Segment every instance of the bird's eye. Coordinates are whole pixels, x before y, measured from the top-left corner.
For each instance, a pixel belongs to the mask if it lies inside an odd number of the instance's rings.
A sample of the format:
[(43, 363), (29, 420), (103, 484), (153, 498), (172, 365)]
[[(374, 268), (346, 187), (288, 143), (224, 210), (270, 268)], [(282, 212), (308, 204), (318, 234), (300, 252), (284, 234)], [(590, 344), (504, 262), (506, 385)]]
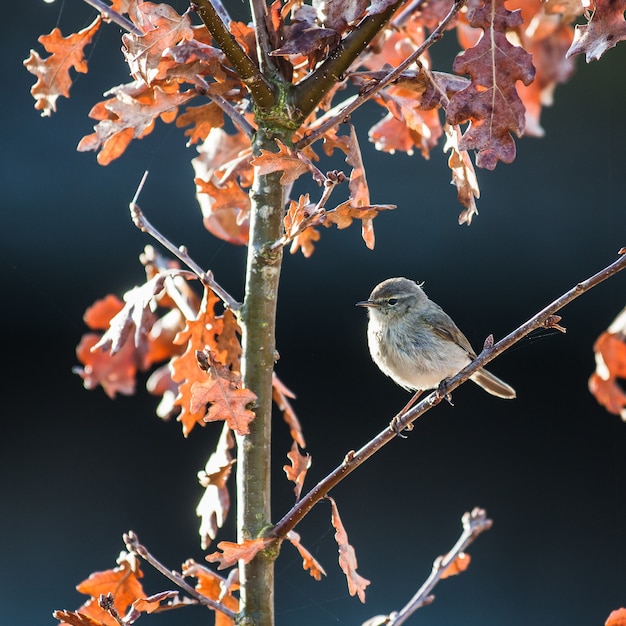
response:
[(389, 305), (394, 306), (397, 304), (398, 300), (397, 298), (389, 298), (387, 301), (387, 302)]

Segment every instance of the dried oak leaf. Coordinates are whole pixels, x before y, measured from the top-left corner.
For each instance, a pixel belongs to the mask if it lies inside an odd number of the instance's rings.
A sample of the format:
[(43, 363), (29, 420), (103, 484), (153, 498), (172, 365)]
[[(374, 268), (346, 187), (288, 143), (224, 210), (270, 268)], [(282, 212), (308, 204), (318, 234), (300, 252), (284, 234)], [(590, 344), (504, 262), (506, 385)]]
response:
[(293, 440), (302, 448), (306, 447), (305, 441), (300, 423), (288, 399), (295, 399), (295, 394), (282, 383), (275, 373), (273, 373), (272, 381), (273, 389), (273, 400), (279, 410), (283, 412), (283, 417), (290, 429), (290, 433)]
[(511, 134), (522, 135), (525, 122), (525, 109), (515, 89), (516, 80), (520, 80), (527, 85), (534, 79), (535, 73), (531, 56), (523, 48), (512, 45), (505, 34), (523, 22), (520, 10), (510, 11), (504, 7), (504, 0), (486, 0), (484, 4), (469, 11), (467, 17), (471, 27), (483, 29), (484, 34), (475, 46), (466, 50), (455, 58), (453, 68), (457, 74), (468, 74), (471, 78), (470, 85), (453, 96), (450, 100), (447, 110), (447, 122), (452, 125), (470, 122), (459, 145), (460, 150), (477, 150), (476, 165), (493, 171), (499, 160), (509, 164), (515, 159), (515, 144)]
[(605, 626), (626, 626), (626, 608), (621, 608), (611, 612), (605, 623)]
[(190, 411), (194, 414), (201, 414), (204, 422), (225, 421), (231, 429), (240, 435), (249, 434), (249, 424), (255, 417), (254, 412), (246, 407), (258, 398), (250, 389), (241, 388), (241, 375), (218, 361), (208, 352), (210, 363), (207, 379), (193, 383), (191, 387), (191, 398)]
[(249, 195), (246, 190), (252, 183), (253, 169), (250, 163), (251, 156), (250, 141), (241, 133), (230, 135), (220, 128), (213, 127), (209, 132), (204, 142), (197, 147), (199, 156), (191, 160), (195, 172), (196, 194), (203, 216), (203, 222), (206, 229), (217, 237), (233, 244), (244, 245), (248, 243), (250, 203)]
[[(610, 413), (620, 415), (622, 419), (626, 421), (626, 396), (618, 380), (626, 378), (626, 342), (624, 336), (621, 332), (611, 332), (611, 327), (608, 332), (603, 332), (596, 341), (593, 348), (596, 362), (596, 369), (588, 381), (589, 390), (599, 403)], [(625, 314), (621, 313), (616, 322)]]
[(202, 519), (199, 530), (202, 549), (206, 549), (217, 535), (217, 530), (221, 528), (227, 516), (230, 506), (230, 495), (226, 484), (235, 461), (232, 456), (231, 452), (235, 444), (229, 426), (225, 422), (215, 450), (210, 456), (203, 471), (198, 472), (198, 478), (200, 483), (205, 489), (204, 493), (196, 508), (196, 515)]
[(311, 465), (311, 455), (307, 454), (301, 454), (298, 448), (298, 444), (294, 441), (290, 451), (287, 455), (291, 465), (284, 465), (283, 468), (289, 480), (295, 483), (294, 491), (296, 496), (296, 500), (299, 500), (306, 474)]
[(106, 165), (120, 156), (133, 139), (140, 139), (152, 132), (156, 119), (160, 118), (164, 123), (171, 123), (176, 117), (179, 106), (187, 102), (197, 94), (194, 90), (188, 90), (179, 94), (177, 85), (156, 85), (152, 87), (138, 81), (131, 83), (117, 86), (106, 92), (105, 96), (112, 95), (113, 97), (96, 104), (89, 113), (89, 117), (100, 121), (94, 128), (95, 132), (82, 138), (77, 147), (77, 151), (99, 151), (97, 158), (99, 164)]
[(342, 34), (347, 30), (354, 25), (364, 16), (369, 4), (369, 0), (314, 0), (312, 4), (316, 8), (319, 21), (327, 28), (332, 29)]
[(56, 111), (56, 101), (60, 95), (68, 98), (72, 82), (70, 75), (70, 68), (80, 73), (88, 73), (87, 62), (84, 57), (84, 49), (92, 40), (99, 28), (102, 20), (99, 16), (91, 24), (77, 33), (64, 37), (59, 29), (55, 28), (47, 35), (42, 35), (38, 39), (50, 56), (43, 60), (36, 51), (31, 50), (28, 59), (24, 60), (23, 64), (29, 72), (35, 75), (38, 79), (31, 89), (31, 93), (35, 100), (35, 108), (41, 111), (41, 116), (49, 116)]
[(303, 569), (309, 571), (311, 576), (320, 582), (322, 576), (326, 576), (326, 572), (321, 565), (301, 543), (299, 534), (292, 530), (290, 530), (286, 537), (290, 542), (298, 551), (303, 559)]
[(335, 536), (339, 551), (339, 564), (347, 579), (348, 589), (351, 596), (357, 595), (363, 604), (365, 601), (365, 589), (371, 582), (357, 573), (357, 561), (354, 549), (349, 543), (347, 534), (340, 517), (335, 501), (332, 497), (326, 496), (330, 502), (332, 511), (331, 518), (332, 524), (336, 531)]
[(70, 625), (71, 626), (109, 626), (111, 622), (106, 623), (79, 612), (60, 610), (55, 610), (53, 613), (53, 617), (61, 622), (60, 626)]
[(205, 557), (207, 561), (219, 563), (218, 570), (225, 569), (234, 565), (240, 560), (246, 563), (248, 563), (255, 557), (257, 553), (265, 548), (275, 541), (273, 538), (259, 538), (255, 539), (245, 540), (242, 544), (225, 541), (218, 543), (217, 546), (222, 552), (217, 551)]
[(135, 287), (124, 294), (125, 305), (110, 321), (108, 330), (104, 333), (99, 342), (93, 346), (92, 351), (100, 350), (115, 355), (127, 341), (132, 331), (134, 347), (141, 348), (146, 342), (146, 337), (155, 321), (153, 310), (156, 306), (155, 298), (163, 291), (166, 275), (158, 274), (139, 287)]
[(137, 80), (141, 79), (150, 86), (159, 73), (159, 66), (166, 49), (173, 47), (181, 41), (193, 39), (194, 35), (188, 15), (179, 15), (172, 7), (165, 3), (155, 4), (151, 2), (140, 2), (131, 4), (130, 17), (135, 24), (139, 25), (144, 34), (140, 35), (129, 33), (122, 35), (123, 52), (129, 66), (131, 74)]
[[(124, 615), (132, 604), (139, 598), (145, 598), (145, 593), (139, 580), (143, 575), (136, 559), (130, 555), (122, 553), (118, 559), (118, 567), (103, 571), (93, 573), (76, 587), (79, 592), (91, 596), (75, 613), (58, 611), (56, 617), (73, 626), (93, 626), (102, 624), (106, 626), (119, 626), (116, 620), (105, 610), (99, 606), (98, 599), (100, 595), (113, 594), (113, 606), (120, 615)], [(85, 615), (88, 619), (84, 620)]]
[(185, 136), (190, 137), (186, 146), (189, 146), (205, 140), (212, 128), (219, 128), (223, 126), (224, 122), (224, 116), (220, 107), (211, 101), (210, 103), (196, 107), (187, 107), (184, 113), (178, 116), (176, 120), (176, 127), (183, 127), (192, 125), (192, 128), (185, 130)]
[(471, 561), (470, 555), (463, 552), (460, 552), (456, 557), (444, 570), (440, 575), (440, 578), (443, 579), (459, 574), (463, 572), (468, 568)]
[[(232, 595), (232, 591), (238, 588), (237, 584), (226, 586), (228, 581), (203, 565), (196, 563), (193, 559), (189, 559), (182, 565), (182, 572), (185, 577), (193, 577), (197, 579), (195, 587), (196, 591), (211, 599), (221, 603), (222, 605), (236, 613), (239, 611), (239, 601)], [(234, 626), (234, 620), (219, 611), (215, 611), (215, 626)]]
[(594, 10), (586, 25), (576, 25), (574, 40), (567, 53), (567, 57), (585, 52), (586, 62), (597, 60), (609, 49), (613, 47), (620, 41), (626, 39), (626, 21), (623, 14), (626, 9), (626, 0), (594, 0)]
[[(124, 626), (130, 626), (144, 613), (150, 614), (165, 608), (173, 608), (182, 602), (171, 602), (172, 597), (179, 600), (178, 591), (163, 591), (148, 597), (135, 600), (127, 614), (123, 617)], [(161, 604), (165, 600), (171, 600), (165, 605)]]
[(284, 172), (280, 179), (280, 184), (287, 187), (303, 174), (309, 170), (307, 163), (300, 159), (297, 154), (279, 140), (275, 139), (279, 149), (278, 153), (267, 150), (261, 150), (261, 155), (256, 157), (251, 160), (251, 165), (258, 167), (258, 174), (265, 175), (278, 171)]
[(443, 152), (451, 151), (448, 160), (448, 165), (452, 173), (452, 183), (457, 189), (457, 196), (460, 203), (467, 208), (459, 216), (459, 224), (466, 224), (470, 225), (474, 215), (478, 214), (476, 199), (480, 197), (480, 190), (473, 165), (467, 151), (459, 149), (459, 144), (461, 137), (461, 132), (458, 126), (451, 126), (445, 123), (444, 128), (446, 139)]
[(216, 316), (214, 309), (219, 300), (210, 289), (205, 288), (202, 301), (196, 318), (188, 322), (183, 330), (179, 332), (174, 341), (175, 344), (185, 346), (185, 351), (180, 355), (173, 358), (171, 362), (172, 380), (178, 384), (178, 394), (174, 402), (175, 406), (180, 407), (180, 413), (176, 420), (181, 422), (184, 436), (187, 437), (196, 424), (205, 425), (203, 418), (206, 411), (193, 412), (190, 408), (192, 400), (191, 391), (192, 385), (196, 382), (203, 382), (206, 378), (206, 373), (199, 369), (195, 351), (207, 347), (214, 350), (216, 346), (216, 337), (222, 330), (222, 319)]

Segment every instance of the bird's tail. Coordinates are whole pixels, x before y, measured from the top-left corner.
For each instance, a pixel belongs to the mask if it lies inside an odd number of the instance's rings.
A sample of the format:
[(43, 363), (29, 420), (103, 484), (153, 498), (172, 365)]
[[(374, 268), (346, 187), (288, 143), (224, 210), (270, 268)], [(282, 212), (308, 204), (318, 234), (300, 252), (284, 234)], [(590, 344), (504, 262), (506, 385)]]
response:
[(485, 369), (481, 369), (471, 376), (471, 379), (489, 393), (495, 396), (506, 399), (513, 399), (517, 396), (515, 390), (509, 385), (486, 370)]

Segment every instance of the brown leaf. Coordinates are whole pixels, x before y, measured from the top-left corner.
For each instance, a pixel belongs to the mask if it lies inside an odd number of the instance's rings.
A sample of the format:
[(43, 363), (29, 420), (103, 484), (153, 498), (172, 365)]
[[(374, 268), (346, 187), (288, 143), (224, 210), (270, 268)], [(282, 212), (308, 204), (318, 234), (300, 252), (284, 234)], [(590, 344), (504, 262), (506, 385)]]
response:
[(475, 200), (481, 196), (474, 168), (467, 151), (459, 149), (459, 142), (461, 138), (461, 132), (458, 126), (451, 126), (445, 123), (444, 130), (446, 137), (446, 142), (443, 148), (444, 152), (451, 151), (448, 160), (448, 165), (452, 173), (452, 182), (457, 189), (457, 196), (460, 203), (467, 208), (459, 216), (459, 224), (466, 224), (470, 225), (474, 215), (478, 214)]
[(150, 85), (158, 74), (158, 68), (165, 50), (176, 45), (181, 41), (192, 39), (194, 35), (189, 18), (186, 14), (181, 16), (172, 7), (165, 3), (155, 4), (151, 2), (132, 3), (130, 18), (139, 25), (144, 34), (140, 35), (129, 33), (122, 35), (123, 51), (133, 77)]
[[(609, 328), (609, 332), (604, 332), (599, 336), (594, 345), (594, 352), (596, 363), (596, 370), (591, 376), (588, 383), (590, 391), (601, 405), (611, 413), (619, 415), (626, 420), (626, 395), (620, 386), (619, 379), (626, 379), (626, 343), (622, 332), (610, 332), (614, 329)], [(622, 311), (616, 322), (624, 315)]]
[(451, 576), (457, 575), (463, 572), (468, 568), (471, 561), (470, 555), (462, 552), (457, 555), (457, 556), (445, 569), (440, 575), (440, 578), (443, 579), (447, 578)]
[(241, 133), (230, 135), (220, 128), (212, 128), (206, 139), (198, 148), (199, 156), (192, 160), (196, 178), (197, 197), (203, 216), (204, 227), (217, 237), (235, 244), (247, 244), (248, 238), (250, 202), (248, 194), (244, 189), (249, 188), (252, 182), (251, 150), (249, 140)]
[(347, 534), (340, 518), (336, 504), (333, 498), (326, 496), (330, 502), (332, 511), (331, 520), (332, 524), (336, 531), (335, 537), (339, 550), (339, 563), (341, 568), (346, 576), (348, 585), (348, 589), (351, 596), (357, 594), (361, 602), (365, 603), (365, 589), (371, 582), (364, 578), (357, 573), (357, 561), (354, 549), (349, 543)]
[(326, 573), (321, 565), (300, 542), (300, 535), (293, 530), (290, 530), (286, 537), (298, 551), (303, 559), (303, 569), (309, 571), (312, 577), (319, 581), (320, 581), (322, 576), (326, 576)]
[(119, 299), (115, 294), (107, 294), (103, 299), (97, 300), (94, 304), (87, 308), (84, 314), (83, 319), (87, 326), (93, 330), (104, 330), (108, 329), (112, 318), (124, 308), (124, 302)]
[(35, 108), (41, 111), (41, 116), (49, 116), (56, 111), (56, 101), (60, 95), (68, 98), (72, 82), (70, 75), (70, 68), (80, 73), (87, 73), (88, 69), (84, 53), (84, 47), (90, 43), (98, 30), (102, 21), (98, 16), (90, 25), (77, 33), (64, 37), (58, 28), (53, 29), (50, 34), (41, 36), (37, 39), (51, 56), (42, 59), (36, 51), (31, 50), (29, 58), (24, 61), (24, 65), (28, 71), (36, 76), (38, 80), (31, 89), (31, 93), (35, 99)]
[(626, 626), (626, 608), (621, 608), (611, 612), (609, 616), (605, 622), (605, 626)]
[[(227, 581), (214, 572), (202, 565), (197, 563), (193, 559), (189, 559), (182, 565), (182, 572), (185, 577), (193, 577), (197, 579), (197, 583), (195, 587), (198, 592), (211, 599), (221, 603), (222, 605), (236, 613), (239, 611), (239, 601), (232, 595), (232, 591), (239, 587), (234, 585), (225, 589), (224, 586)], [(234, 620), (222, 613), (216, 610), (215, 615), (215, 626), (234, 626)]]
[(189, 146), (205, 140), (212, 128), (218, 128), (223, 126), (224, 122), (224, 116), (222, 111), (219, 106), (212, 102), (196, 107), (188, 107), (183, 114), (179, 115), (176, 121), (176, 127), (182, 127), (192, 125), (192, 128), (185, 130), (185, 136), (190, 137), (187, 146)]
[(119, 393), (125, 395), (133, 395), (135, 391), (136, 379), (138, 368), (137, 353), (133, 344), (129, 342), (113, 355), (108, 352), (103, 352), (99, 350), (94, 352), (93, 347), (100, 341), (100, 335), (89, 333), (84, 335), (76, 349), (76, 354), (83, 367), (74, 367), (72, 371), (80, 376), (86, 389), (90, 390), (100, 385), (110, 398), (114, 398)]
[(256, 157), (251, 160), (251, 165), (258, 167), (258, 175), (266, 175), (278, 171), (282, 171), (283, 173), (280, 179), (280, 184), (284, 186), (290, 185), (298, 178), (308, 170), (307, 164), (298, 158), (297, 154), (279, 140), (275, 139), (279, 149), (278, 153), (267, 150), (261, 150), (261, 155)]
[(215, 359), (209, 351), (210, 365), (208, 380), (194, 382), (191, 387), (191, 400), (190, 409), (193, 414), (200, 414), (204, 413), (208, 404), (208, 410), (203, 416), (204, 422), (215, 421), (226, 421), (230, 428), (240, 435), (249, 434), (249, 424), (255, 417), (255, 413), (246, 407), (258, 398), (251, 390), (240, 387), (242, 377)]
[(230, 451), (234, 448), (234, 439), (228, 425), (225, 422), (215, 450), (210, 456), (203, 471), (197, 473), (200, 484), (206, 489), (196, 509), (196, 515), (202, 519), (199, 530), (202, 549), (207, 549), (211, 542), (217, 535), (217, 530), (222, 527), (226, 519), (230, 506), (230, 495), (226, 484), (235, 461)]
[(485, 0), (484, 4), (469, 11), (466, 17), (472, 27), (481, 29), (485, 32), (476, 45), (455, 58), (453, 68), (457, 74), (470, 74), (472, 84), (451, 97), (447, 112), (447, 122), (452, 125), (470, 122), (459, 145), (460, 150), (474, 150), (478, 152), (476, 162), (477, 166), (493, 170), (499, 160), (509, 164), (515, 159), (515, 145), (511, 133), (521, 136), (524, 130), (525, 116), (524, 107), (515, 89), (517, 79), (528, 85), (534, 80), (535, 72), (531, 57), (524, 49), (510, 44), (505, 33), (522, 23), (521, 11), (510, 11), (504, 7), (504, 0)]
[(72, 626), (109, 626), (110, 622), (105, 623), (101, 621), (79, 612), (68, 611), (64, 610), (55, 610), (53, 613), (53, 617), (61, 622), (60, 626), (64, 626), (66, 624)]
[(594, 0), (594, 10), (586, 25), (576, 25), (574, 40), (567, 53), (568, 57), (576, 54), (585, 53), (587, 63), (597, 60), (609, 49), (613, 47), (620, 41), (626, 39), (626, 21), (623, 14), (626, 9), (626, 0)]
[(102, 165), (107, 165), (122, 154), (133, 138), (140, 139), (152, 132), (156, 119), (160, 118), (164, 123), (170, 123), (176, 118), (178, 107), (196, 96), (194, 89), (179, 93), (177, 85), (157, 85), (150, 87), (137, 81), (129, 84), (116, 86), (104, 94), (115, 96), (95, 105), (89, 113), (90, 118), (100, 120), (94, 128), (95, 132), (82, 138), (77, 147), (77, 151), (98, 151), (97, 161)]
[(178, 591), (164, 591), (145, 598), (140, 598), (134, 601), (130, 609), (124, 618), (124, 626), (130, 626), (144, 613), (150, 614), (165, 608), (170, 608), (177, 605), (170, 603), (164, 605), (160, 604), (165, 600), (173, 598), (178, 599)]
[(217, 551), (205, 557), (207, 561), (219, 563), (218, 570), (225, 569), (234, 565), (240, 560), (249, 563), (256, 555), (260, 551), (267, 547), (275, 540), (271, 538), (259, 538), (255, 539), (245, 540), (242, 544), (224, 541), (217, 544), (218, 549), (222, 551), (221, 553)]
[(165, 278), (164, 274), (157, 274), (154, 278), (150, 279), (141, 286), (132, 288), (124, 294), (125, 306), (110, 321), (108, 330), (104, 333), (100, 340), (92, 349), (94, 351), (98, 350), (110, 352), (112, 356), (120, 350), (132, 333), (134, 346), (139, 349), (143, 344), (148, 333), (153, 325), (155, 318), (152, 308), (155, 304), (155, 299), (163, 290)]
[(302, 448), (306, 447), (305, 441), (300, 423), (288, 399), (295, 399), (295, 394), (285, 386), (275, 373), (273, 373), (272, 383), (273, 385), (273, 400), (279, 410), (283, 412), (283, 417), (290, 429), (290, 433), (293, 440)]
[(295, 483), (294, 491), (296, 496), (296, 500), (299, 500), (306, 474), (311, 465), (312, 460), (310, 454), (301, 454), (298, 448), (298, 444), (294, 440), (291, 450), (287, 455), (287, 456), (291, 463), (290, 465), (284, 465), (283, 468), (289, 480)]

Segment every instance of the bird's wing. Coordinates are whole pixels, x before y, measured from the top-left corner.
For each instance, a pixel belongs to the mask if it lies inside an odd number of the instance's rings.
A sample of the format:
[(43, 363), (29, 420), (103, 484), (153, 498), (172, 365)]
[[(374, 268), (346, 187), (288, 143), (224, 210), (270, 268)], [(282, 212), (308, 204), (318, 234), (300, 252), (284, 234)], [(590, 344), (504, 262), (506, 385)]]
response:
[(427, 316), (425, 320), (430, 326), (433, 332), (442, 338), (457, 344), (466, 351), (472, 360), (477, 357), (469, 341), (448, 315), (436, 304), (437, 308), (433, 313)]

